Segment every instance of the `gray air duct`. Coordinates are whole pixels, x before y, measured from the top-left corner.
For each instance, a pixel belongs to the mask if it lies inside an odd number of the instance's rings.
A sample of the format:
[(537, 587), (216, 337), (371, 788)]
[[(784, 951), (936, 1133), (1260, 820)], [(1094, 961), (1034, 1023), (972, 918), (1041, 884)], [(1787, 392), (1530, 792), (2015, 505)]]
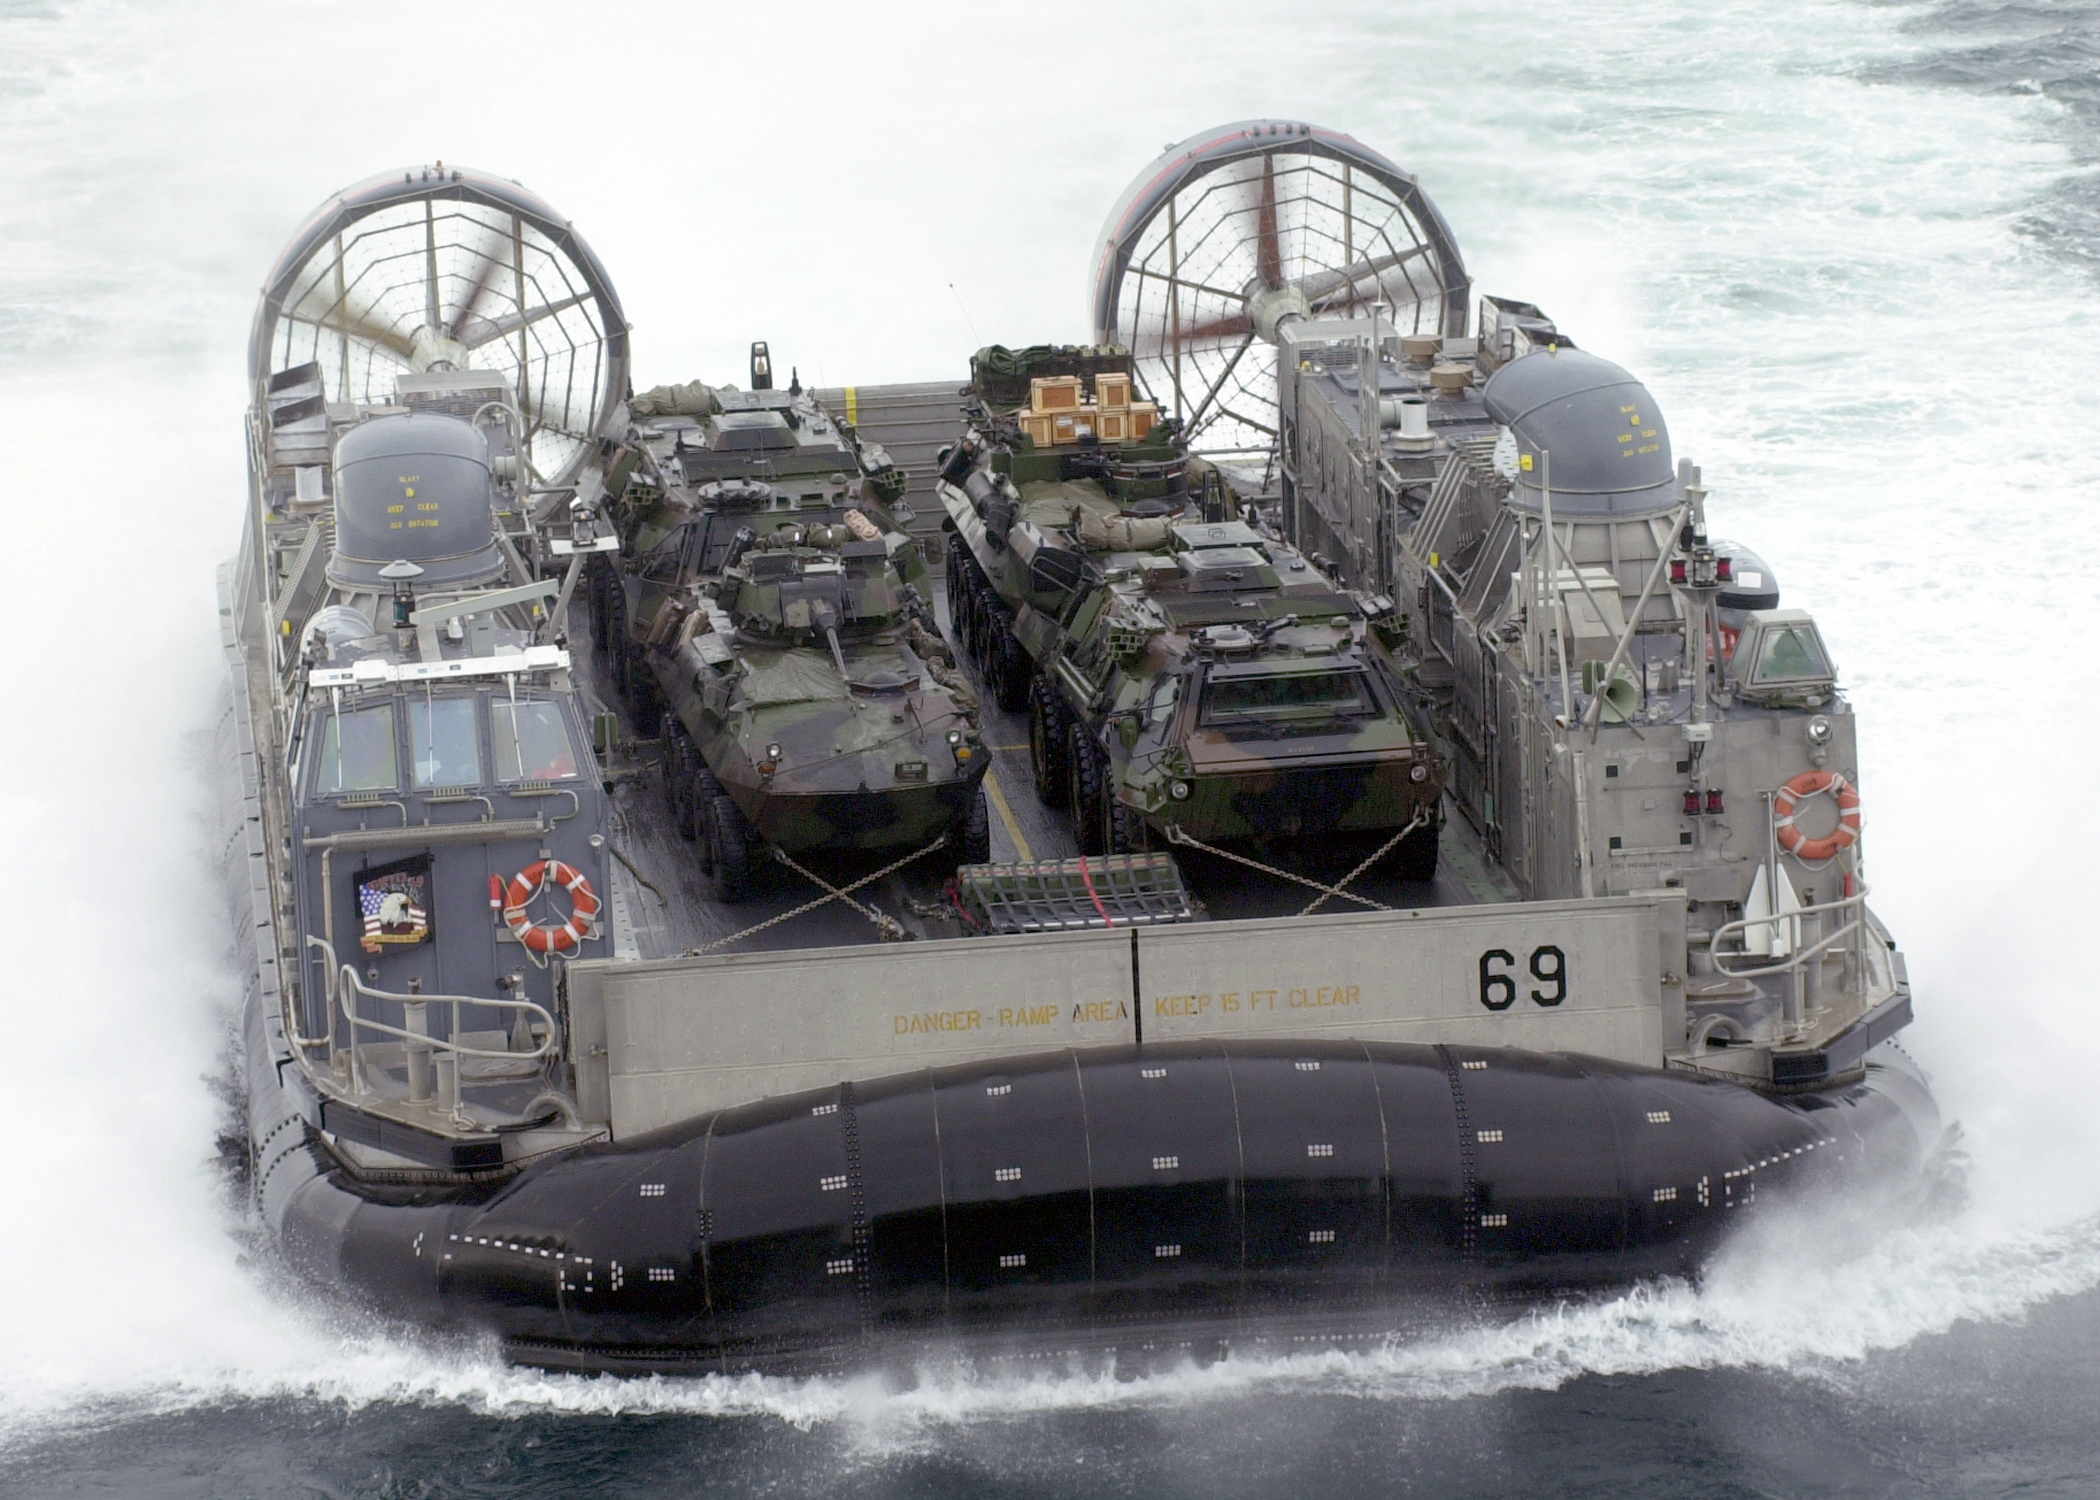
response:
[(1651, 394), (1622, 367), (1577, 349), (1536, 350), (1498, 369), (1482, 391), (1489, 414), (1514, 434), (1520, 461), (1509, 502), (1523, 511), (1540, 512), (1549, 459), (1553, 508), (1557, 520), (1636, 518), (1666, 512), (1676, 503), (1673, 462), (1667, 429)]
[(432, 412), (376, 417), (346, 432), (336, 447), (335, 547), (326, 572), (331, 583), (387, 592), (378, 570), (399, 558), (421, 566), (418, 587), (473, 585), (500, 577), (505, 562), (495, 540), (489, 448), (483, 433), (468, 422)]

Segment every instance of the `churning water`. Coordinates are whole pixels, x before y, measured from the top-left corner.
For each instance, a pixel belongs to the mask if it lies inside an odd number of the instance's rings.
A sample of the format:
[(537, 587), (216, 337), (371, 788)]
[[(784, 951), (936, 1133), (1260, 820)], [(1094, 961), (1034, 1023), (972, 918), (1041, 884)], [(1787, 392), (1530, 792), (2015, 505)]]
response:
[[(0, 803), (9, 835), (0, 1184), (0, 1490), (32, 1494), (1554, 1494), (2090, 1494), (2100, 1490), (2100, 1116), (2094, 1097), (2093, 794), (2100, 496), (2092, 452), (2100, 377), (2100, 6), (2047, 4), (1587, 3), (994, 7), (298, 4), (0, 0), (0, 494), (5, 494)], [(291, 227), (329, 191), (379, 169), (442, 157), (516, 176), (571, 214), (611, 268), (634, 324), (640, 381), (734, 376), (753, 337), (822, 382), (945, 378), (979, 340), (1083, 339), (1091, 238), (1123, 183), (1168, 139), (1253, 114), (1306, 118), (1353, 133), (1419, 174), (1452, 223), (1481, 289), (1539, 301), (1581, 342), (1643, 375), (1713, 488), (1718, 529), (1760, 550), (1822, 622), (1861, 712), (1870, 880), (1910, 959), (1920, 1019), (1907, 1038), (1966, 1139), (1966, 1196), (1878, 1233), (1807, 1216), (1739, 1245), (1709, 1279), (1355, 1354), (1227, 1363), (1136, 1380), (926, 1370), (917, 1381), (551, 1379), (349, 1319), (253, 1265), (214, 1157), (235, 976), (203, 859), (213, 772), (199, 746), (219, 677), (210, 569), (234, 544), (243, 488), (242, 359), (253, 290)]]

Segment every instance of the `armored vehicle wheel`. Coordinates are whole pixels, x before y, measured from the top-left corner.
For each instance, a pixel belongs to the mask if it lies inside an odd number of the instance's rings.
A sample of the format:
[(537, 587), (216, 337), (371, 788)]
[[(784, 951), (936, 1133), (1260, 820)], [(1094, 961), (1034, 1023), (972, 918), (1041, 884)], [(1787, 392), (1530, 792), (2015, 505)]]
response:
[(1114, 797), (1112, 789), (1104, 786), (1100, 801), (1100, 852), (1110, 854), (1125, 854), (1144, 850), (1149, 846), (1148, 831), (1141, 815)]
[(701, 770), (698, 751), (675, 716), (667, 711), (661, 717), (661, 733), (665, 743), (664, 763), (667, 795), (674, 824), (683, 838), (694, 839), (695, 781)]
[(1104, 755), (1076, 721), (1069, 728), (1067, 734), (1068, 755), (1071, 771), (1067, 802), (1075, 835), (1082, 853), (1092, 855), (1104, 853), (1100, 805), (1106, 768)]
[(713, 797), (708, 825), (709, 846), (707, 864), (716, 899), (734, 905), (748, 900), (753, 892), (754, 876), (746, 824), (742, 813), (731, 798), (717, 788)]
[(986, 793), (981, 784), (966, 803), (962, 817), (958, 821), (952, 836), (956, 842), (956, 865), (988, 863), (991, 857), (989, 811)]
[(945, 582), (949, 623), (952, 631), (960, 641), (965, 635), (964, 614), (968, 599), (966, 561), (960, 548), (950, 550), (949, 563), (945, 573)]
[(1068, 800), (1071, 772), (1067, 731), (1067, 718), (1060, 700), (1044, 678), (1037, 676), (1031, 680), (1029, 711), (1029, 742), (1034, 784), (1038, 800), (1047, 805), (1056, 805)]
[(635, 723), (639, 726), (654, 722), (663, 711), (664, 705), (648, 656), (649, 648), (629, 640), (623, 633), (621, 646), (626, 658), (626, 699)]
[(1395, 854), (1396, 873), (1402, 881), (1427, 882), (1434, 879), (1438, 862), (1438, 829), (1433, 825), (1412, 832), (1401, 840)]
[(629, 693), (630, 658), (627, 642), (625, 595), (615, 585), (608, 602), (604, 632), (601, 638), (601, 648), (617, 694), (624, 703)]
[(588, 585), (589, 615), (593, 647), (602, 660), (607, 644), (607, 619), (610, 587), (609, 574), (604, 558), (591, 558), (587, 575)]
[(1011, 615), (1001, 610), (996, 622), (997, 631), (992, 646), (994, 666), (991, 676), (995, 684), (994, 695), (999, 708), (1009, 713), (1020, 712), (1028, 706), (1031, 685), (1035, 678), (1034, 665), (1026, 650), (1012, 634), (1013, 622)]
[(986, 644), (991, 638), (990, 615), (992, 606), (982, 591), (973, 590), (964, 610), (965, 646), (973, 665), (989, 684), (990, 662)]
[(704, 873), (712, 875), (714, 841), (712, 822), (715, 800), (721, 793), (720, 785), (703, 764), (695, 771), (686, 795), (687, 815), (680, 834), (695, 841), (698, 860)]

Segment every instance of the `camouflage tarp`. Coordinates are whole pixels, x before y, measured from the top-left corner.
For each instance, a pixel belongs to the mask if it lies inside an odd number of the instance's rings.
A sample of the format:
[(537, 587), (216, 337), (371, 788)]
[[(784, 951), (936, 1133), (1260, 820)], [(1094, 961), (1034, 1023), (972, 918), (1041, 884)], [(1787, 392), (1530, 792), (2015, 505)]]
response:
[(704, 416), (720, 412), (721, 406), (713, 390), (699, 380), (683, 385), (658, 386), (631, 399), (630, 410), (637, 417), (680, 415)]
[(1152, 551), (1164, 549), (1170, 537), (1171, 518), (1129, 518), (1096, 480), (1074, 480), (1054, 482), (1034, 482), (1022, 486), (1022, 518), (1044, 529), (1062, 531), (1090, 551)]
[(744, 669), (741, 687), (744, 702), (752, 707), (846, 699), (849, 693), (824, 647), (775, 650), (745, 647), (741, 658)]

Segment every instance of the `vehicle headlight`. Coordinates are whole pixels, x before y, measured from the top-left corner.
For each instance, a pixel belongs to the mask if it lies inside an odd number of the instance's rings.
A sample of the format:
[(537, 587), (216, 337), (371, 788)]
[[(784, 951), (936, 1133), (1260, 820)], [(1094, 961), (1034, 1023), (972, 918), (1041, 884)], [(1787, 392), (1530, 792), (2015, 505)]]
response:
[(1409, 772), (1409, 779), (1415, 783), (1422, 783), (1428, 779), (1429, 771), (1427, 765), (1419, 762), (1412, 766)]
[(1187, 781), (1175, 780), (1169, 787), (1170, 796), (1177, 801), (1187, 799), (1191, 793), (1191, 786)]

